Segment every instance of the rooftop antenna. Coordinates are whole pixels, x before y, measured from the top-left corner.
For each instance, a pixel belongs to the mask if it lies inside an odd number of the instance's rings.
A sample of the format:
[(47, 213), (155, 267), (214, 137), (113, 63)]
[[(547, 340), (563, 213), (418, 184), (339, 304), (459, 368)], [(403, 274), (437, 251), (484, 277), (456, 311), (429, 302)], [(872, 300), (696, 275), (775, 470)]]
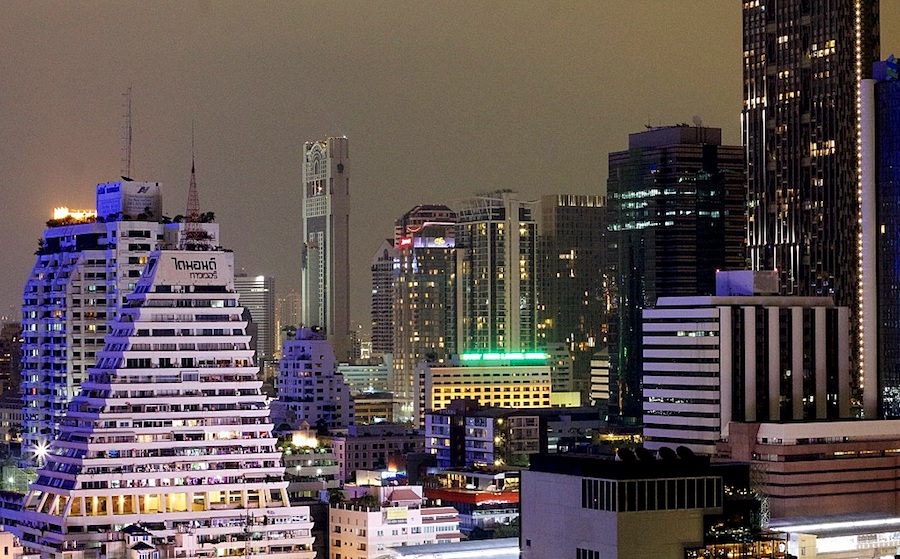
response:
[(192, 161), (187, 205), (183, 229), (181, 239), (181, 248), (185, 250), (205, 250), (210, 248), (211, 235), (201, 225), (201, 217), (199, 207), (199, 199), (196, 180), (194, 145), (194, 127), (192, 121), (191, 148), (191, 159)]
[(125, 120), (122, 141), (123, 142), (122, 173), (123, 178), (130, 179), (132, 170), (132, 87), (129, 85), (126, 91), (122, 94), (124, 99), (123, 101), (125, 112), (124, 116)]

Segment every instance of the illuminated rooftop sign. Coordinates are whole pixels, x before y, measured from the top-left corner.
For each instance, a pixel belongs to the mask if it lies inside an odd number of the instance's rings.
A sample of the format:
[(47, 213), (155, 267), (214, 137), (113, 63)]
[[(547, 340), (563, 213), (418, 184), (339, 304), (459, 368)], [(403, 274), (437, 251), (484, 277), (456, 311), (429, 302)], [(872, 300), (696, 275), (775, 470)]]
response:
[(467, 362), (478, 361), (545, 361), (550, 356), (542, 352), (512, 352), (508, 353), (496, 352), (489, 352), (487, 353), (465, 353), (460, 355), (460, 359)]

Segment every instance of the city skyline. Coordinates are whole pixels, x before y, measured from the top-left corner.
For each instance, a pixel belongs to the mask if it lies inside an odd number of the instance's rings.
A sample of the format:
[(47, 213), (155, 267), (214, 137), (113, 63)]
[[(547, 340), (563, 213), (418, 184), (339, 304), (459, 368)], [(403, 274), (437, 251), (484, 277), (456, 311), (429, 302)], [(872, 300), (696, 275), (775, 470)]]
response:
[[(184, 214), (190, 165), (190, 127), (193, 120), (202, 211), (214, 211), (225, 232), (221, 244), (236, 251), (236, 265), (254, 274), (274, 275), (285, 291), (299, 284), (299, 264), (302, 143), (331, 135), (347, 135), (353, 143), (354, 181), (351, 187), (351, 321), (368, 326), (369, 258), (403, 209), (415, 203), (455, 203), (480, 191), (513, 187), (525, 200), (556, 193), (604, 194), (607, 153), (623, 149), (623, 137), (646, 126), (690, 122), (696, 114), (708, 126), (722, 127), (725, 143), (739, 143), (741, 96), (741, 5), (711, 1), (671, 4), (648, 2), (451, 4), (436, 5), (396, 2), (373, 5), (268, 4), (247, 6), (200, 3), (86, 5), (13, 2), (4, 10), (9, 32), (0, 37), (4, 74), (20, 76), (2, 83), (0, 181), (11, 209), (3, 223), (4, 246), (0, 279), (0, 315), (18, 317), (22, 288), (41, 232), (53, 206), (90, 207), (95, 184), (116, 179), (123, 167), (120, 136), (124, 121), (123, 91), (133, 88), (133, 173), (136, 179), (163, 183), (166, 215)], [(900, 5), (881, 3), (882, 57), (900, 48)]]

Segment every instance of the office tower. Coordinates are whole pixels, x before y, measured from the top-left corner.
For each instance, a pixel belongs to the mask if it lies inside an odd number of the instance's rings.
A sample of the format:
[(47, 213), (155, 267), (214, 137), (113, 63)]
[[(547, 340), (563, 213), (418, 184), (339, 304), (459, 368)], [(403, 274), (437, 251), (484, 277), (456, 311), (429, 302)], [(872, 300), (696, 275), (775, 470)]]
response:
[(350, 351), (349, 284), (350, 267), (349, 260), (350, 168), (348, 141), (346, 137), (340, 137), (305, 143), (302, 167), (302, 213), (301, 286), (301, 321), (303, 326), (320, 328), (324, 330), (339, 360), (347, 359)]
[[(743, 3), (744, 105), (742, 115), (743, 140), (747, 159), (749, 264), (753, 270), (778, 270), (782, 295), (832, 296), (837, 304), (851, 309), (854, 342), (853, 357), (858, 391), (862, 391), (866, 366), (862, 353), (861, 305), (860, 230), (860, 82), (871, 75), (871, 64), (880, 58), (878, 0), (756, 0)], [(873, 381), (864, 404), (866, 415), (873, 415), (877, 395)]]
[(744, 167), (742, 147), (721, 145), (721, 129), (679, 125), (657, 128), (629, 135), (629, 150), (609, 153), (609, 177), (607, 185), (608, 221), (608, 264), (613, 294), (610, 324), (610, 413), (622, 424), (634, 424), (641, 418), (641, 312), (645, 307), (653, 306), (659, 296), (708, 295), (715, 293), (715, 272), (719, 269), (742, 269), (744, 262)]
[(393, 352), (394, 321), (393, 316), (394, 283), (397, 273), (398, 263), (393, 239), (387, 239), (382, 242), (372, 259), (371, 271), (372, 287), (371, 312), (372, 332), (372, 351), (377, 355), (382, 355)]
[(280, 453), (276, 448), (265, 397), (262, 393), (239, 298), (233, 286), (233, 254), (216, 249), (202, 250), (194, 243), (195, 250), (162, 250), (151, 254), (135, 289), (109, 327), (105, 343), (62, 424), (60, 437), (51, 446), (13, 526), (26, 548), (60, 558), (76, 549), (80, 557), (126, 557), (130, 550), (122, 548), (121, 534), (137, 523), (148, 535), (145, 550), (158, 552), (158, 557), (314, 557), (308, 508), (289, 506)]
[(579, 391), (587, 402), (590, 383), (590, 359), (597, 349), (606, 345), (606, 324), (609, 305), (606, 273), (606, 252), (605, 241), (607, 229), (604, 198), (598, 196), (548, 195), (541, 198), (539, 282), (539, 339), (541, 343), (565, 343), (572, 357), (573, 385), (565, 389)]
[(861, 97), (862, 131), (861, 147), (862, 159), (862, 220), (863, 320), (863, 362), (868, 363), (863, 380), (866, 387), (874, 387), (877, 370), (877, 390), (864, 390), (864, 400), (867, 414), (877, 406), (879, 418), (900, 418), (900, 349), (896, 343), (900, 336), (900, 156), (900, 82), (897, 78), (897, 61), (892, 56), (886, 61), (875, 65), (873, 80), (863, 80)]
[(458, 214), (459, 222), (456, 233), (458, 324), (457, 344), (460, 351), (524, 351), (536, 347), (537, 236), (534, 212), (536, 203), (521, 201), (515, 192), (503, 190), (482, 194), (462, 202)]
[[(58, 208), (41, 238), (34, 265), (23, 290), (22, 325), (23, 344), (22, 383), (24, 403), (23, 452), (32, 455), (37, 448), (43, 448), (59, 434), (59, 425), (70, 401), (74, 397), (101, 349), (108, 324), (136, 284), (151, 252), (161, 247), (178, 243), (186, 223), (171, 223), (162, 214), (162, 193), (160, 183), (124, 181), (99, 184), (96, 190), (97, 210), (80, 211)], [(206, 213), (206, 222), (193, 225), (211, 237), (218, 238), (218, 225), (210, 221)]]
[(286, 340), (283, 346), (276, 386), (277, 399), (273, 404), (273, 416), (278, 424), (283, 422), (296, 429), (304, 422), (317, 429), (327, 431), (346, 428), (353, 423), (353, 404), (349, 389), (338, 369), (333, 349), (322, 333), (301, 327), (294, 339)]
[(419, 388), (416, 367), (422, 360), (437, 361), (447, 359), (456, 349), (457, 294), (456, 289), (456, 213), (445, 205), (417, 205), (395, 221), (394, 246), (397, 254), (398, 268), (394, 291), (393, 318), (394, 349), (391, 388), (397, 403), (394, 413), (395, 420), (406, 421), (414, 419), (414, 405), (419, 395)]
[(643, 345), (644, 446), (651, 448), (685, 446), (698, 453), (714, 455), (718, 441), (725, 439), (733, 422), (791, 422), (851, 419), (849, 309), (834, 305), (829, 297), (752, 295), (744, 296), (662, 297), (654, 308), (644, 310)]
[(237, 273), (234, 279), (235, 290), (241, 297), (242, 306), (249, 312), (256, 327), (255, 347), (257, 362), (262, 368), (274, 361), (276, 350), (275, 341), (276, 337), (275, 302), (275, 278), (270, 276), (249, 276), (245, 274)]
[(22, 327), (19, 322), (4, 322), (0, 328), (0, 394), (20, 396), (21, 375)]
[(277, 336), (276, 340), (275, 349), (276, 353), (280, 352), (281, 347), (287, 333), (294, 330), (300, 322), (300, 296), (296, 291), (292, 290), (276, 298), (276, 332)]

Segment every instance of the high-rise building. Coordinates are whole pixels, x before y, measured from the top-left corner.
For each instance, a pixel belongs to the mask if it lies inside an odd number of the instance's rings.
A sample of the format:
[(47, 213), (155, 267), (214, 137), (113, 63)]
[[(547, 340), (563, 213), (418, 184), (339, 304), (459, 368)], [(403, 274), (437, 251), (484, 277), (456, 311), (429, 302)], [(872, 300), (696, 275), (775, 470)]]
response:
[(418, 396), (418, 379), (415, 372), (419, 362), (424, 360), (437, 361), (448, 359), (456, 350), (456, 243), (455, 230), (457, 217), (454, 211), (444, 205), (418, 205), (396, 220), (394, 244), (398, 264), (393, 303), (393, 365), (390, 390), (394, 393), (396, 405), (394, 412), (395, 420), (406, 421), (414, 418), (414, 404)]
[(293, 331), (300, 323), (300, 296), (296, 291), (290, 290), (289, 292), (277, 297), (276, 314), (276, 343), (275, 348), (276, 352), (280, 351), (282, 343), (289, 331)]
[(641, 416), (642, 333), (642, 309), (654, 305), (659, 296), (711, 295), (715, 293), (715, 277), (717, 269), (742, 269), (744, 265), (744, 203), (745, 197), (743, 147), (722, 145), (720, 129), (679, 125), (659, 128), (629, 135), (629, 150), (609, 153), (608, 206), (608, 265), (613, 295), (610, 325), (610, 412), (622, 423), (636, 423)]
[(398, 266), (397, 258), (393, 239), (386, 239), (380, 245), (372, 259), (371, 272), (372, 288), (371, 311), (372, 333), (372, 352), (377, 355), (382, 355), (393, 352), (394, 321), (393, 316), (393, 295)]
[[(134, 289), (151, 252), (164, 246), (175, 246), (180, 240), (186, 223), (170, 223), (162, 215), (162, 193), (160, 183), (124, 181), (99, 184), (96, 191), (97, 210), (81, 211), (58, 208), (41, 238), (34, 265), (23, 290), (22, 325), (23, 346), (22, 387), (24, 400), (23, 451), (32, 454), (38, 447), (43, 449), (59, 434), (59, 425), (70, 401), (76, 394), (103, 345), (108, 323)], [(218, 224), (209, 222), (192, 224), (214, 239), (218, 238)]]
[(900, 348), (896, 342), (900, 336), (900, 202), (900, 87), (896, 58), (890, 57), (886, 62), (875, 64), (873, 80), (863, 80), (861, 97), (862, 131), (861, 145), (862, 155), (862, 226), (863, 313), (860, 322), (863, 327), (863, 359), (866, 366), (863, 379), (864, 387), (874, 387), (877, 372), (877, 390), (865, 389), (863, 395), (866, 415), (872, 417), (875, 407), (880, 418), (900, 418)]
[[(860, 231), (860, 82), (871, 75), (871, 65), (880, 57), (879, 0), (758, 0), (743, 2), (743, 36), (744, 98), (742, 125), (747, 167), (749, 265), (755, 270), (777, 270), (782, 295), (832, 296), (836, 304), (851, 308), (854, 342), (854, 360), (858, 391), (862, 391), (866, 364), (862, 358), (861, 304)], [(872, 382), (865, 413), (872, 413), (876, 396)]]
[(58, 440), (52, 443), (13, 528), (28, 549), (56, 557), (127, 557), (130, 552), (122, 538), (137, 523), (147, 536), (142, 549), (161, 557), (314, 557), (308, 507), (290, 507), (283, 467), (250, 345), (239, 297), (233, 286), (233, 255), (227, 251), (211, 250), (164, 250), (152, 253), (133, 293), (109, 325), (104, 346), (67, 412)]
[(322, 334), (306, 328), (297, 330), (296, 339), (286, 340), (283, 346), (276, 386), (277, 399), (273, 406), (273, 415), (277, 422), (285, 422), (296, 430), (304, 422), (313, 427), (326, 430), (345, 429), (353, 422), (353, 405), (350, 390), (339, 371), (332, 347)]
[(257, 362), (263, 367), (270, 363), (274, 362), (276, 350), (275, 289), (275, 277), (261, 275), (255, 276), (239, 273), (234, 278), (235, 289), (240, 296), (243, 307), (249, 312), (256, 327), (256, 334), (255, 345)]
[(301, 288), (301, 320), (303, 326), (320, 328), (324, 330), (339, 360), (347, 359), (350, 351), (349, 281), (350, 271), (349, 249), (350, 167), (348, 141), (347, 137), (333, 137), (305, 144), (302, 168), (302, 213)]
[(539, 283), (539, 340), (543, 343), (565, 343), (572, 357), (572, 386), (565, 389), (580, 392), (586, 402), (590, 391), (590, 361), (593, 354), (607, 343), (605, 331), (609, 306), (606, 272), (606, 252), (605, 239), (607, 232), (605, 201), (601, 196), (550, 195), (541, 197)]
[(751, 295), (745, 296), (662, 297), (653, 308), (644, 310), (643, 341), (643, 432), (646, 448), (685, 446), (698, 453), (714, 456), (717, 442), (728, 437), (730, 426), (737, 422), (808, 422), (851, 418), (849, 312), (847, 308), (835, 306), (829, 297)]
[(17, 322), (4, 322), (0, 328), (0, 394), (19, 396), (21, 381), (21, 351), (23, 338), (21, 324)]
[(503, 351), (514, 352), (534, 349), (537, 344), (536, 304), (537, 300), (537, 245), (535, 203), (520, 200), (515, 192), (505, 190), (486, 193), (464, 201), (460, 205), (456, 232), (457, 276), (457, 346), (460, 351)]

